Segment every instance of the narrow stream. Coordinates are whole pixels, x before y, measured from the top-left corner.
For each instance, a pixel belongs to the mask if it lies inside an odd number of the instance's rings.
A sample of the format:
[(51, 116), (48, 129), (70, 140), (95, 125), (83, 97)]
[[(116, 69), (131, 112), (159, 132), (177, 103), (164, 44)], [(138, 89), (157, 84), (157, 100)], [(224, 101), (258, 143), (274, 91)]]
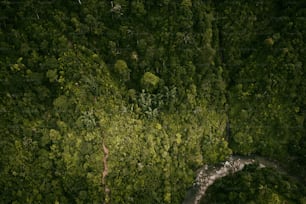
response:
[(209, 166), (205, 165), (197, 171), (197, 176), (192, 188), (187, 192), (184, 200), (182, 204), (198, 204), (205, 195), (206, 191), (216, 180), (242, 170), (245, 166), (251, 164), (255, 163), (255, 162), (259, 164), (259, 168), (263, 168), (268, 167), (273, 168), (282, 173), (286, 173), (283, 168), (282, 168), (275, 162), (263, 157), (255, 156), (231, 156), (228, 161), (218, 165), (214, 166)]

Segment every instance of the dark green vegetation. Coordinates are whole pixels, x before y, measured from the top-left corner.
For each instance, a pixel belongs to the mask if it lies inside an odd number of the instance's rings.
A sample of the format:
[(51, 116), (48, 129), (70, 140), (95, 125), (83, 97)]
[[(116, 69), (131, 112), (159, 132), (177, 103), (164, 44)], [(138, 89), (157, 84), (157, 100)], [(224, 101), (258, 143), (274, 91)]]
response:
[(305, 126), (306, 102), (305, 98), (306, 88), (305, 74), (306, 52), (305, 45), (306, 27), (306, 15), (305, 4), (300, 1), (292, 2), (269, 1), (269, 2), (259, 2), (252, 4), (226, 3), (218, 7), (220, 19), (225, 19), (219, 21), (219, 39), (224, 49), (219, 49), (225, 63), (225, 78), (228, 89), (227, 95), (229, 110), (229, 119), (231, 123), (232, 131), (229, 140), (230, 146), (234, 152), (242, 154), (257, 154), (276, 159), (289, 165), (295, 174), (303, 174), (305, 184), (305, 163), (306, 153)]
[[(215, 3), (209, 1), (191, 0), (174, 1), (170, 0), (146, 1), (142, 0), (92, 1), (41, 1), (1, 1), (0, 38), (0, 113), (0, 196), (3, 203), (97, 203), (108, 202), (104, 189), (106, 184), (111, 191), (109, 198), (112, 203), (180, 203), (194, 178), (194, 170), (205, 163), (213, 164), (223, 160), (233, 152), (241, 154), (258, 154), (284, 161), (300, 174), (305, 173), (306, 146), (305, 117), (306, 100), (305, 61), (306, 10), (303, 2), (264, 1), (248, 4), (237, 1), (219, 1)], [(108, 148), (108, 174), (105, 179), (105, 184), (101, 184), (104, 154), (102, 144)]]

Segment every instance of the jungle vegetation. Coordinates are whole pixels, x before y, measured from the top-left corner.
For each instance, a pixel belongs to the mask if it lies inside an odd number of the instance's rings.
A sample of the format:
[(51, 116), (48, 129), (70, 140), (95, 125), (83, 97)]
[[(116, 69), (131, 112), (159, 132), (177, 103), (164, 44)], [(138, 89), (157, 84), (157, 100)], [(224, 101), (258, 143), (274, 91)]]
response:
[[(188, 188), (192, 185), (197, 169), (205, 164), (214, 164), (225, 160), (232, 154), (265, 156), (283, 163), (290, 173), (299, 175), (302, 182), (306, 183), (306, 133), (305, 129), (306, 85), (305, 66), (306, 6), (304, 1), (288, 1), (278, 0), (249, 2), (224, 0), (219, 1), (187, 0), (157, 0), (153, 1), (135, 0), (100, 1), (96, 0), (42, 1), (28, 0), (24, 1), (2, 0), (1, 4), (0, 33), (0, 196), (2, 203), (181, 203)], [(305, 203), (305, 191), (299, 191), (294, 184), (274, 175), (272, 170), (238, 174), (235, 179), (222, 181), (222, 185), (247, 185), (251, 193), (229, 195), (231, 202), (242, 203), (249, 196), (257, 197), (260, 189), (267, 189), (261, 199), (277, 199), (285, 203), (289, 193), (298, 192), (290, 195), (290, 200)], [(268, 173), (275, 182), (266, 179)], [(255, 180), (260, 177), (260, 186)], [(280, 187), (271, 187), (271, 182)]]

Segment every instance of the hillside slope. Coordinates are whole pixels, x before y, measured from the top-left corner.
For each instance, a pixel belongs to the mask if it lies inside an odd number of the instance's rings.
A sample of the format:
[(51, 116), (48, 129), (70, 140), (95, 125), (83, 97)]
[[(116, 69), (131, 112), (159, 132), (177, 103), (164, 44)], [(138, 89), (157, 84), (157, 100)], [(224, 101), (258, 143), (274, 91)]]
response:
[[(162, 0), (149, 2), (141, 0), (125, 1), (46, 1), (38, 2), (31, 0), (25, 2), (1, 1), (0, 38), (0, 87), (1, 93), (0, 144), (0, 196), (5, 203), (179, 203), (183, 200), (185, 192), (194, 180), (195, 170), (204, 164), (213, 164), (224, 160), (233, 153), (248, 154), (254, 153), (279, 159), (295, 158), (292, 164), (304, 169), (305, 149), (305, 72), (304, 25), (301, 19), (305, 13), (300, 4), (290, 5), (284, 12), (273, 4), (261, 3), (257, 5), (222, 2), (215, 4), (209, 1), (191, 0), (174, 1)], [(281, 22), (279, 26), (268, 20), (266, 16), (276, 16)], [(256, 35), (264, 30), (266, 34)]]

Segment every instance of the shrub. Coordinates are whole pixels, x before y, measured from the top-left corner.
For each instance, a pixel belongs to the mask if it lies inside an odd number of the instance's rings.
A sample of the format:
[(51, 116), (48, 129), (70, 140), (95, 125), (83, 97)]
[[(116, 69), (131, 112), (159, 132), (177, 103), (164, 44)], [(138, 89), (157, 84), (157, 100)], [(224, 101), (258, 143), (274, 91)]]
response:
[(114, 66), (114, 70), (116, 74), (120, 77), (120, 80), (127, 81), (130, 79), (130, 71), (127, 64), (124, 60), (117, 60)]
[(146, 72), (143, 76), (141, 80), (141, 82), (142, 88), (148, 91), (152, 91), (156, 90), (159, 84), (160, 80), (160, 78), (159, 77), (155, 75), (150, 72)]

